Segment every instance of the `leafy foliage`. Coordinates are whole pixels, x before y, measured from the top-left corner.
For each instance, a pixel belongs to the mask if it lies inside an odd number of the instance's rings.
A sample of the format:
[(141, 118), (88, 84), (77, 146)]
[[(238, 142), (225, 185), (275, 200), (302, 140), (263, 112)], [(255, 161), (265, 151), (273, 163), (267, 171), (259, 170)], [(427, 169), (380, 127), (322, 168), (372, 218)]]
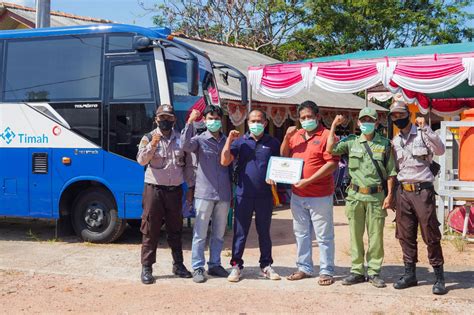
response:
[(166, 0), (150, 8), (146, 8), (143, 2), (139, 3), (143, 8), (156, 14), (154, 18), (154, 24), (170, 26), (175, 30), (182, 32), (188, 36), (213, 39), (228, 43), (246, 45), (258, 50), (267, 48), (271, 51), (279, 47), (281, 43), (287, 40), (290, 33), (304, 20), (304, 1), (292, 0), (288, 1), (280, 0), (263, 1), (259, 0), (226, 1), (220, 0), (186, 0), (172, 1)]
[(382, 49), (444, 43), (453, 43), (472, 39), (473, 31), (466, 23), (474, 17), (464, 9), (473, 4), (472, 0), (463, 1), (421, 0), (311, 0), (304, 1), (288, 0), (183, 0), (173, 1), (165, 0), (148, 9), (140, 0), (140, 5), (146, 10), (153, 13), (155, 24), (168, 26), (188, 36), (218, 40), (223, 42), (249, 46), (261, 52), (281, 60), (294, 60), (312, 57), (346, 53), (362, 50)]
[(459, 42), (465, 39), (472, 39), (472, 29), (466, 28), (466, 22), (473, 17), (464, 10), (473, 1), (419, 1), (407, 0), (403, 1), (395, 0), (358, 0), (348, 1), (310, 0), (305, 3), (310, 14), (311, 25), (295, 32), (290, 40), (285, 43), (287, 51), (295, 43), (304, 45), (295, 52), (296, 55), (319, 56), (348, 53), (360, 50), (369, 50), (416, 46), (430, 44), (453, 43)]

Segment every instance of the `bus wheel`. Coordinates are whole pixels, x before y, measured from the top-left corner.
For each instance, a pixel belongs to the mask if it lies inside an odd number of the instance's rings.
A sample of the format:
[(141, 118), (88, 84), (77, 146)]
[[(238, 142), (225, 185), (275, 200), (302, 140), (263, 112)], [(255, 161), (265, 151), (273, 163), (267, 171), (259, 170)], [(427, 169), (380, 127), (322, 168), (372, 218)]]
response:
[(115, 203), (111, 195), (103, 189), (93, 188), (89, 188), (81, 193), (75, 200), (73, 204), (73, 224), (76, 234), (85, 241), (95, 243), (107, 243), (112, 242), (119, 238), (126, 226), (126, 221), (119, 218)]

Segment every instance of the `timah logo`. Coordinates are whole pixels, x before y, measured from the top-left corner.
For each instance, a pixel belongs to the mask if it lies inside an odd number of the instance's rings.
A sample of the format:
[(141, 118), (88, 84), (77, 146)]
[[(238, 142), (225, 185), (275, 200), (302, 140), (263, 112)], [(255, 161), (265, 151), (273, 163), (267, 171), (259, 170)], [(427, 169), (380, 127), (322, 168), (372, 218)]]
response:
[(20, 144), (45, 144), (49, 143), (49, 139), (47, 135), (43, 133), (42, 135), (29, 135), (25, 133), (21, 133), (15, 134), (11, 128), (7, 127), (1, 134), (0, 132), (0, 138), (1, 138), (8, 144), (9, 144), (14, 140), (12, 139), (18, 138), (19, 145)]
[(16, 136), (16, 135), (10, 127), (8, 127), (0, 134), (0, 138), (1, 138), (8, 144), (10, 144), (12, 141)]

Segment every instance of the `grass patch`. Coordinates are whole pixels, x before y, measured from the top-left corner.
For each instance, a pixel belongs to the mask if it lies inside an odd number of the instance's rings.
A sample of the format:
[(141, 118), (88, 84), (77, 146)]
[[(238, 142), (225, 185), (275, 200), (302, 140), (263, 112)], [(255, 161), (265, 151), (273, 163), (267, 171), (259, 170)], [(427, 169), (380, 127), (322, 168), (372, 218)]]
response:
[(396, 224), (395, 222), (391, 222), (390, 224), (386, 226), (388, 229), (395, 230), (396, 228)]
[(45, 242), (49, 243), (54, 243), (63, 241), (59, 238), (54, 237), (54, 238), (49, 239)]
[(456, 250), (456, 251), (460, 252), (460, 253), (465, 251), (466, 249), (467, 243), (468, 242), (460, 237), (456, 237), (451, 240), (450, 241), (453, 246)]
[(26, 234), (28, 238), (34, 241), (41, 242), (41, 240), (37, 234), (35, 233), (30, 229), (29, 229)]
[(451, 231), (447, 233), (447, 238), (445, 238), (456, 250), (457, 252), (461, 253), (466, 251), (468, 243), (467, 240), (463, 239), (461, 235), (458, 233)]
[(7, 276), (9, 275), (12, 276), (16, 276), (22, 274), (22, 272), (14, 270), (9, 269), (7, 270), (0, 270), (0, 273)]

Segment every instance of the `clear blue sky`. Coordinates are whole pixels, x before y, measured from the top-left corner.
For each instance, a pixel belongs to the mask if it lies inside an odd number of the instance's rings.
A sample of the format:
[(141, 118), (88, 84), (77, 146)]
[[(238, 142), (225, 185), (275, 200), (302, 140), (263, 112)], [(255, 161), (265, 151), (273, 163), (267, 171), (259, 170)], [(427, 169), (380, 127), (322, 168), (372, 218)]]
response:
[[(91, 17), (107, 19), (112, 20), (119, 23), (132, 24), (143, 26), (152, 26), (152, 13), (144, 16), (145, 12), (138, 4), (138, 0), (51, 0), (51, 10), (56, 11), (60, 11), (72, 14)], [(6, 0), (4, 1), (30, 7), (35, 7), (35, 0)], [(147, 6), (152, 7), (154, 3), (161, 2), (157, 0), (142, 0)]]
[[(142, 26), (152, 26), (152, 14), (144, 15), (145, 11), (140, 8), (137, 0), (51, 0), (51, 9), (55, 11), (60, 11), (73, 14), (112, 20), (116, 22), (128, 24), (136, 24)], [(31, 7), (35, 6), (35, 0), (6, 0), (4, 1)], [(148, 7), (152, 7), (154, 3), (159, 3), (159, 0), (142, 0)], [(467, 9), (469, 13), (474, 13), (474, 4)], [(474, 28), (474, 21), (470, 21), (469, 25)]]

